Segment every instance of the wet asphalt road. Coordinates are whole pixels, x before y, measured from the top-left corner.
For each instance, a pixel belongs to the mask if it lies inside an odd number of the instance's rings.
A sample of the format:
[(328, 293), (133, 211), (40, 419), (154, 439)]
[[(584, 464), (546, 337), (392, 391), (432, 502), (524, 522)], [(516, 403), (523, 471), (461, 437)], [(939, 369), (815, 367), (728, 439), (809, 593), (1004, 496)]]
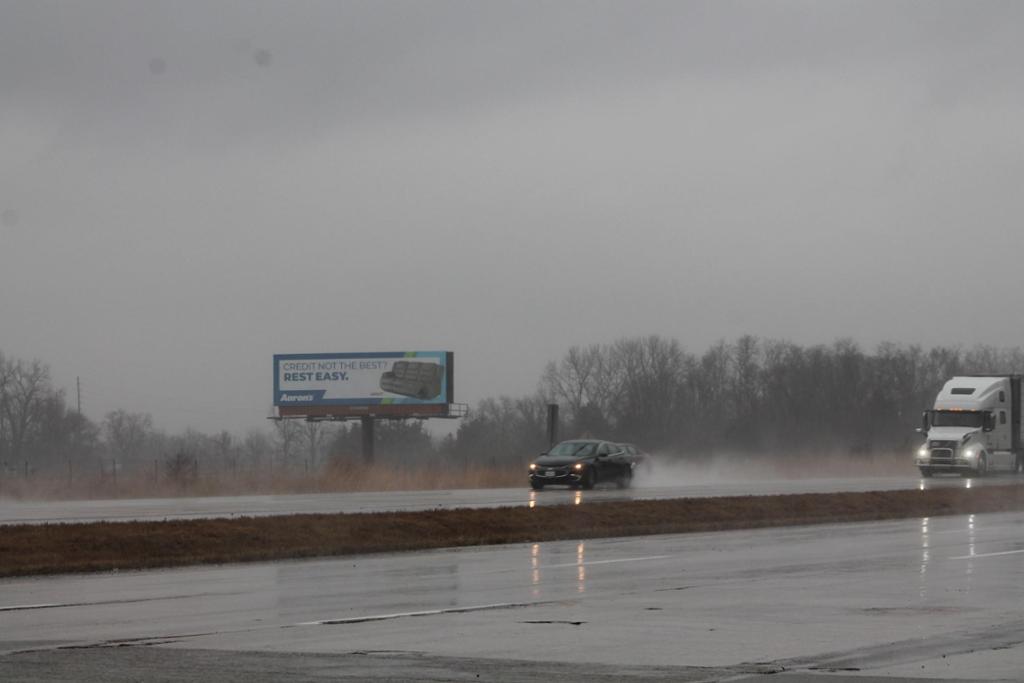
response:
[(1018, 483), (1019, 477), (1003, 476), (974, 480), (951, 477), (920, 478), (894, 477), (808, 479), (695, 480), (667, 486), (657, 481), (643, 482), (628, 490), (601, 487), (592, 491), (575, 491), (551, 488), (535, 493), (527, 487), (504, 489), (488, 489), (338, 493), (294, 495), (228, 496), (223, 497), (22, 502), (0, 499), (0, 524), (181, 519), (314, 513), (402, 511), (467, 507), (493, 507), (566, 504), (583, 502), (694, 497), (733, 496), (980, 486)]
[(0, 680), (193, 680), (197, 678), (256, 681), (343, 678), (362, 680), (662, 680), (818, 681), (855, 680), (1023, 680), (1024, 660), (1024, 514), (1014, 513), (717, 533), (526, 544), (347, 558), (0, 581)]

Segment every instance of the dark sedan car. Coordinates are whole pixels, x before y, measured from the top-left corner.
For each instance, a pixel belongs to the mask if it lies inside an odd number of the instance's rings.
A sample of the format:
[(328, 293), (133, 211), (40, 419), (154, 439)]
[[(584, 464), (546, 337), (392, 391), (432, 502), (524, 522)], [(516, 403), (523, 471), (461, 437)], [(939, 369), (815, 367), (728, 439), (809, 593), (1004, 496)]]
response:
[(637, 463), (636, 456), (620, 444), (603, 440), (580, 439), (561, 442), (539, 457), (529, 466), (530, 486), (537, 491), (548, 485), (565, 485), (575, 488), (591, 489), (599, 482), (613, 482), (621, 488), (628, 487), (632, 481), (633, 471)]

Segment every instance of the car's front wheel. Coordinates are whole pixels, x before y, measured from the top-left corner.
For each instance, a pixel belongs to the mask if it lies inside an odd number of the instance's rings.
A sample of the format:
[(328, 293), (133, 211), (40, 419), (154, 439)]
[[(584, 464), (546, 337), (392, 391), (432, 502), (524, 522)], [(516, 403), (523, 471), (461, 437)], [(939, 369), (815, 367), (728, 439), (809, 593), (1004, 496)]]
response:
[(593, 489), (596, 483), (596, 474), (593, 467), (588, 467), (585, 471), (580, 482), (580, 487), (585, 490), (589, 490)]
[(532, 489), (535, 490), (541, 490), (544, 488), (544, 484), (540, 482), (533, 480), (531, 480), (530, 484)]

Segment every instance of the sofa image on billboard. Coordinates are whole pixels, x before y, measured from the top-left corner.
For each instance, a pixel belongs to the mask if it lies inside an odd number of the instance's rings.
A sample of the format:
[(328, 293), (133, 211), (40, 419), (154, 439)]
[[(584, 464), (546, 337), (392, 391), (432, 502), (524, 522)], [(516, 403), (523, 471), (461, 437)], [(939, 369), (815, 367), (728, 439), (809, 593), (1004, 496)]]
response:
[(383, 391), (423, 400), (435, 399), (441, 393), (444, 368), (440, 364), (428, 362), (410, 361), (396, 361), (390, 371), (383, 373), (380, 382), (380, 387)]

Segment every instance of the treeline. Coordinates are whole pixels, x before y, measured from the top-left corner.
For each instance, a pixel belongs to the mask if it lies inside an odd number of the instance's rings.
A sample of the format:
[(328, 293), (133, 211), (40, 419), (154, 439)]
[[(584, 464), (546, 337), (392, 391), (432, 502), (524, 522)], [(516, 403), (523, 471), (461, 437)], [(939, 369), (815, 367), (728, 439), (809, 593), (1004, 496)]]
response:
[[(529, 396), (488, 398), (473, 406), (454, 435), (431, 444), (418, 422), (379, 434), (378, 448), (388, 458), (402, 460), (410, 455), (450, 462), (495, 465), (525, 461), (545, 449), (547, 404), (560, 405), (560, 438), (595, 437), (635, 443), (645, 450), (696, 460), (722, 452), (762, 457), (793, 453), (821, 453), (855, 455), (909, 453), (919, 439), (914, 430), (944, 382), (957, 374), (1024, 372), (1024, 351), (1020, 348), (920, 346), (883, 343), (869, 352), (847, 338), (828, 345), (807, 346), (746, 335), (732, 342), (721, 341), (697, 355), (684, 349), (678, 341), (658, 336), (624, 338), (607, 345), (574, 346), (544, 369), (536, 392)], [(333, 437), (333, 453), (359, 453), (359, 426), (344, 427)]]
[(983, 346), (967, 349), (882, 343), (870, 354), (851, 340), (807, 347), (788, 342), (745, 336), (731, 343), (720, 342), (698, 355), (686, 352), (676, 340), (652, 337), (623, 339), (612, 344), (571, 348), (560, 361), (547, 365), (541, 384), (541, 393), (565, 406), (571, 433), (614, 434), (619, 440), (634, 441), (651, 450), (667, 450), (694, 457), (724, 451), (773, 454), (800, 451), (828, 451), (855, 454), (910, 449), (922, 410), (928, 408), (944, 382), (956, 374), (1005, 373), (1024, 370), (1024, 350)]
[[(905, 452), (913, 446), (920, 414), (947, 378), (959, 374), (1024, 370), (1024, 352), (1019, 348), (925, 347), (885, 343), (868, 352), (849, 339), (812, 347), (748, 336), (717, 344), (699, 354), (686, 351), (677, 340), (652, 336), (624, 338), (611, 344), (573, 347), (543, 370), (536, 392), (529, 396), (488, 398), (473, 406), (454, 434), (433, 439), (422, 422), (380, 422), (376, 430), (379, 462), (492, 466), (524, 462), (546, 447), (546, 404), (560, 404), (562, 438), (592, 436), (637, 443), (643, 449), (697, 459), (719, 452), (748, 453), (755, 456), (797, 452), (836, 452), (850, 454)], [(113, 410), (97, 423), (79, 414), (53, 385), (45, 363), (0, 356), (0, 474), (144, 466), (163, 476), (188, 480), (201, 470), (223, 472), (313, 470), (360, 457), (361, 439), (359, 424), (283, 421), (241, 435), (187, 431), (171, 435), (156, 429), (150, 414)]]
[(29, 362), (6, 357), (0, 352), (0, 465), (6, 468), (29, 461), (34, 463), (64, 457), (73, 452), (88, 452), (98, 442), (98, 431), (95, 425), (67, 407), (63, 392), (52, 388), (49, 367), (37, 360)]

